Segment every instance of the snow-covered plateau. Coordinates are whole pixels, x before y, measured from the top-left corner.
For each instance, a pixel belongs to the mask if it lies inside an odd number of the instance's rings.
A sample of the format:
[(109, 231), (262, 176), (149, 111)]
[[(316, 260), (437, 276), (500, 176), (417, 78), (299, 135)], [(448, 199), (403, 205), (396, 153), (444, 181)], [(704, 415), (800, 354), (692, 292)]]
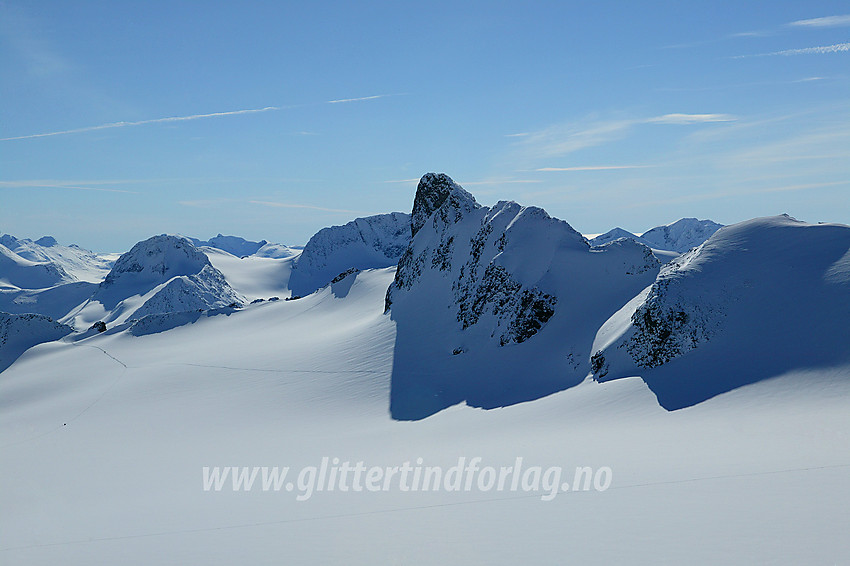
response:
[[(208, 241), (163, 234), (140, 242), (116, 259), (45, 239), (0, 241), (0, 564), (230, 564), (235, 563), (458, 564), (845, 564), (850, 556), (846, 511), (850, 506), (850, 225), (805, 223), (786, 216), (759, 218), (728, 226), (688, 218), (637, 236), (621, 230), (591, 241), (540, 208), (504, 201), (485, 207), (447, 175), (429, 173), (420, 180), (410, 213), (378, 214), (319, 231), (304, 248), (218, 235)], [(342, 467), (388, 470), (377, 489), (342, 486)], [(444, 469), (442, 489), (420, 489), (422, 478), (403, 470)], [(210, 489), (209, 469), (240, 469), (238, 489), (231, 477)], [(327, 488), (306, 494), (304, 481), (323, 469)], [(274, 467), (291, 470), (276, 488), (263, 475)], [(577, 489), (576, 468), (591, 470), (591, 489)], [(446, 487), (451, 474), (466, 474), (457, 491)], [(256, 467), (252, 489), (244, 484)]]

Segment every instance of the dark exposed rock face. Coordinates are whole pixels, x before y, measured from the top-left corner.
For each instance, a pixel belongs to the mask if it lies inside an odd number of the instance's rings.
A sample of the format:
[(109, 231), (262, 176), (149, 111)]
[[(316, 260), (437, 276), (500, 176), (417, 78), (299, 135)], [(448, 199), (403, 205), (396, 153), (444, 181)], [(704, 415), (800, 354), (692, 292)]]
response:
[(428, 173), (421, 178), (418, 185), (414, 200), (411, 218), (411, 232), (414, 237), (430, 216), (438, 209), (442, 209), (442, 217), (444, 221), (448, 220), (447, 215), (451, 212), (454, 216), (454, 221), (458, 220), (465, 210), (479, 207), (473, 196), (458, 185), (447, 175), (443, 173)]

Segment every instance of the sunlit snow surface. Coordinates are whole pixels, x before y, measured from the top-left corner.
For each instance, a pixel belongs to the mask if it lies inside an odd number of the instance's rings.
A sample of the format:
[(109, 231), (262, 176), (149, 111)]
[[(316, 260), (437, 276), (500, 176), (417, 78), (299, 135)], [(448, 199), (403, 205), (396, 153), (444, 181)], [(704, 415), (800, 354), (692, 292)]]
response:
[[(205, 317), (171, 331), (139, 337), (109, 332), (74, 342), (59, 341), (34, 347), (0, 376), (0, 562), (6, 564), (201, 564), (314, 563), (379, 564), (588, 563), (592, 564), (843, 563), (850, 553), (846, 534), (850, 463), (846, 449), (850, 427), (850, 370), (846, 368), (789, 374), (732, 391), (681, 411), (666, 412), (639, 378), (627, 378), (605, 383), (588, 382), (537, 401), (489, 411), (456, 406), (417, 423), (393, 421), (387, 412), (396, 324), (383, 311), (385, 292), (395, 273), (392, 268), (359, 273), (301, 300), (258, 303), (228, 316)], [(289, 492), (203, 492), (202, 466), (316, 466), (324, 456), (393, 467), (420, 457), (429, 465), (453, 466), (459, 456), (481, 456), (489, 466), (510, 466), (518, 456), (542, 466), (611, 466), (614, 480), (609, 491), (562, 493), (549, 503), (524, 493), (352, 493), (319, 493), (300, 503)]]

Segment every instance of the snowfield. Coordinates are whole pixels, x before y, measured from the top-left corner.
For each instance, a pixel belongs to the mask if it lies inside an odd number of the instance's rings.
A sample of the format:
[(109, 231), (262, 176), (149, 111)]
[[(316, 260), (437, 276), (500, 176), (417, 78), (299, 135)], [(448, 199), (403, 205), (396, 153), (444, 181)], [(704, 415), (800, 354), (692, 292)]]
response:
[[(770, 217), (723, 228), (665, 266), (644, 243), (616, 238), (598, 247), (541, 209), (504, 201), (486, 208), (445, 175), (428, 174), (419, 185), (411, 216), (372, 217), (326, 231), (312, 251), (221, 236), (198, 247), (181, 236), (154, 236), (115, 261), (106, 279), (4, 290), (0, 310), (31, 307), (62, 314), (0, 314), (0, 564), (457, 564), (845, 564), (850, 556), (846, 509), (850, 508), (850, 328), (850, 227)], [(297, 479), (302, 471), (335, 460), (370, 467), (438, 466), (447, 471), (461, 460), (497, 470), (516, 467), (563, 470), (546, 496), (545, 480), (517, 490), (481, 487), (481, 471), (468, 490), (368, 489), (305, 492)], [(262, 471), (249, 491), (227, 478), (219, 489), (205, 489), (205, 472), (215, 468), (290, 468), (278, 489), (262, 490)], [(611, 472), (605, 489), (577, 489), (575, 468)], [(316, 291), (296, 299), (289, 280), (300, 268)], [(395, 252), (399, 266), (384, 263)], [(105, 332), (90, 326), (103, 319)]]

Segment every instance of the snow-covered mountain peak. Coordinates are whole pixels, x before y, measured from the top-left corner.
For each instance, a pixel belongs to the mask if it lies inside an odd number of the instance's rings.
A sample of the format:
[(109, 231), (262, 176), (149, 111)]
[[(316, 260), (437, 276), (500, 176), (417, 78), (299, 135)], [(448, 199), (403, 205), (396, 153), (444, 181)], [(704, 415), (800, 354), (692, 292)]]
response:
[(462, 213), (480, 207), (472, 195), (457, 184), (447, 175), (443, 173), (426, 173), (420, 180), (415, 195), (411, 218), (411, 231), (414, 236), (422, 227), (428, 218), (438, 209), (443, 209), (441, 216), (446, 222), (450, 219), (457, 220)]
[(35, 241), (35, 243), (41, 246), (46, 247), (52, 247), (58, 245), (57, 241), (54, 237), (50, 236), (44, 236)]
[(132, 249), (119, 257), (103, 283), (106, 288), (121, 280), (129, 280), (137, 284), (158, 284), (177, 276), (198, 274), (205, 266), (211, 265), (209, 259), (190, 242), (182, 237), (162, 234), (137, 243)]

